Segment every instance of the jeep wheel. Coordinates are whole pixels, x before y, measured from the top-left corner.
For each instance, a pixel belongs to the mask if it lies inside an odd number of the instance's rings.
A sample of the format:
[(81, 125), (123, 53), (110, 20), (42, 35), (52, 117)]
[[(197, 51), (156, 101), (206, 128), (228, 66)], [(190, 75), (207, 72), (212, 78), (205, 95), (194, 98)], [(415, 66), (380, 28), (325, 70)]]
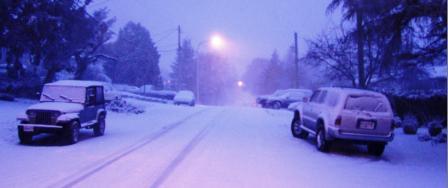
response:
[(106, 125), (105, 122), (105, 117), (102, 115), (101, 115), (98, 120), (98, 123), (94, 126), (93, 130), (94, 128), (94, 136), (100, 136), (104, 135)]
[(300, 126), (301, 126), (300, 123), (300, 118), (298, 117), (294, 117), (291, 123), (291, 131), (293, 136), (297, 138), (299, 138), (306, 139), (308, 136), (308, 132), (304, 131)]
[(272, 108), (276, 109), (280, 109), (281, 107), (281, 103), (278, 101), (277, 101), (272, 104)]
[(326, 138), (325, 134), (325, 130), (323, 126), (321, 126), (317, 129), (316, 138), (316, 148), (320, 151), (324, 152), (328, 152), (330, 148), (330, 143)]
[(384, 143), (371, 143), (373, 144), (368, 144), (368, 153), (375, 156), (381, 156), (383, 154), (386, 144)]
[(18, 129), (18, 133), (19, 139), (21, 144), (31, 144), (33, 135), (32, 133), (25, 132), (23, 131), (23, 127), (19, 127)]
[(79, 140), (79, 128), (80, 130), (79, 122), (77, 121), (72, 121), (66, 128), (65, 133), (65, 137), (67, 145), (68, 144), (74, 144), (78, 142)]

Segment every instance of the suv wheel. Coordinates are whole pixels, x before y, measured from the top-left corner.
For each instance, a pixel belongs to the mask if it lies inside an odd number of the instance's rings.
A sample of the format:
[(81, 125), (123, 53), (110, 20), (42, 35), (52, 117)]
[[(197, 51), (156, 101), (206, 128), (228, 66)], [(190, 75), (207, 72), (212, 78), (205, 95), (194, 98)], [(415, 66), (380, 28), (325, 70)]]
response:
[(368, 153), (372, 155), (379, 156), (381, 156), (383, 154), (386, 144), (384, 143), (370, 143), (372, 144), (368, 144)]
[(19, 127), (18, 129), (18, 133), (19, 139), (21, 144), (31, 144), (33, 135), (32, 133), (25, 132), (23, 131), (23, 127)]
[(98, 123), (94, 126), (93, 130), (94, 128), (94, 136), (100, 136), (104, 135), (106, 125), (105, 121), (105, 117), (102, 115), (101, 115), (98, 120)]
[(77, 121), (73, 121), (66, 127), (65, 134), (66, 134), (65, 137), (67, 144), (74, 144), (78, 142), (79, 140), (79, 128), (80, 130), (79, 122)]
[(274, 109), (280, 109), (281, 107), (281, 103), (278, 101), (277, 101), (273, 103), (272, 106)]
[(327, 139), (326, 141), (325, 130), (322, 126), (317, 129), (316, 138), (316, 148), (320, 151), (324, 152), (328, 152), (330, 147), (330, 143)]
[(300, 126), (301, 126), (300, 123), (300, 118), (298, 117), (294, 117), (291, 124), (291, 131), (293, 136), (297, 138), (301, 138), (306, 139), (308, 136), (308, 132), (304, 131)]

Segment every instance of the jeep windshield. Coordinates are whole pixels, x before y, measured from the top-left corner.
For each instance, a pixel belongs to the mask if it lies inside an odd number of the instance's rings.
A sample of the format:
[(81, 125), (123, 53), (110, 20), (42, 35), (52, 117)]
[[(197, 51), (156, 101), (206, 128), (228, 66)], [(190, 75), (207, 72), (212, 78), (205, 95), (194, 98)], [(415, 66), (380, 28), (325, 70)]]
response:
[(68, 86), (46, 85), (43, 89), (40, 99), (40, 102), (67, 102), (80, 103), (84, 103), (85, 99), (85, 90), (87, 90), (83, 87)]

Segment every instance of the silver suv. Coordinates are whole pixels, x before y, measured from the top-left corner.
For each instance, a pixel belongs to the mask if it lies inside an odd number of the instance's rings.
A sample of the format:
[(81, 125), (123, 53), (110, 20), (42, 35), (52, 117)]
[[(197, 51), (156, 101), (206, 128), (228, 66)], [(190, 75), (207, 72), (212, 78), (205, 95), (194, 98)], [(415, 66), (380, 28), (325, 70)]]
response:
[(387, 143), (393, 140), (393, 113), (388, 99), (382, 94), (371, 91), (356, 89), (329, 87), (331, 88), (321, 88), (313, 92), (310, 101), (305, 103), (294, 110), (294, 117), (291, 124), (291, 130), (294, 137), (303, 138), (307, 138), (309, 134), (315, 135), (317, 149), (321, 151), (328, 151), (333, 141), (347, 141), (358, 144), (366, 144), (368, 147), (368, 152), (374, 155), (381, 156)]

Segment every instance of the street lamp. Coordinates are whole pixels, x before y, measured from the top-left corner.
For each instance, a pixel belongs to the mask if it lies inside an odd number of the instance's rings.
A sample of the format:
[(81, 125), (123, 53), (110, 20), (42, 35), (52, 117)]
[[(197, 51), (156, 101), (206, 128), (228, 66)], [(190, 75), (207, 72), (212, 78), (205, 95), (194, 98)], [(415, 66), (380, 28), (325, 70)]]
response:
[(220, 50), (219, 49), (223, 48), (225, 44), (223, 39), (220, 35), (216, 34), (214, 35), (210, 38), (210, 43), (212, 48), (216, 49)]
[(244, 87), (244, 82), (240, 80), (240, 81), (237, 82), (237, 86), (241, 88)]
[[(200, 47), (208, 43), (208, 45), (212, 48), (216, 50), (220, 50), (221, 49), (225, 46), (225, 42), (223, 38), (218, 34), (214, 34), (207, 40), (201, 41), (197, 46), (196, 50), (198, 53), (199, 54)], [(198, 61), (196, 63), (196, 101), (200, 102), (199, 101), (199, 58)]]

